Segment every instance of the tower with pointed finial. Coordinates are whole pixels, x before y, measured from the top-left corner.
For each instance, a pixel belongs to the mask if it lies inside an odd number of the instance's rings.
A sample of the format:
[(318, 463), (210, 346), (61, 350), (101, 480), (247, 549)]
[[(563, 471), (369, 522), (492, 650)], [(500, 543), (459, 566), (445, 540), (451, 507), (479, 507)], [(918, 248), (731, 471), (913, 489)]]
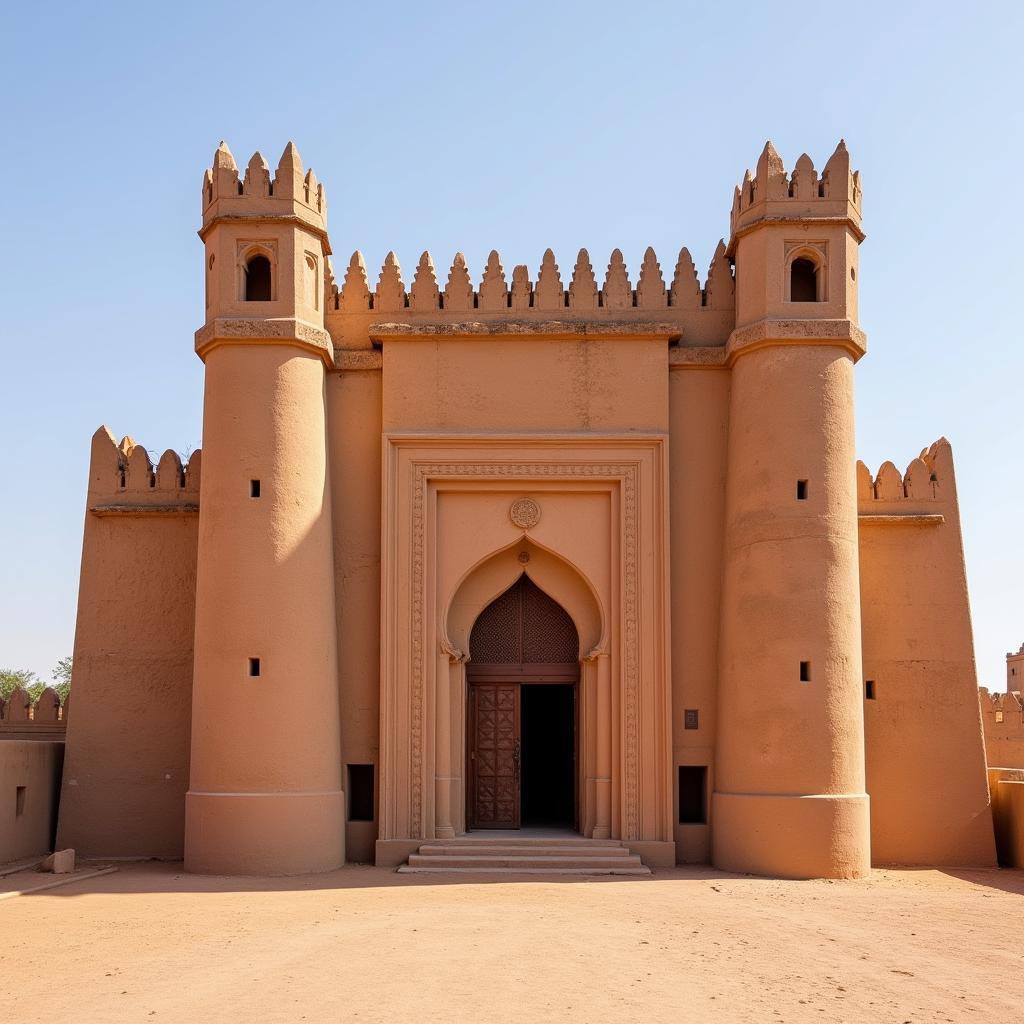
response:
[(859, 176), (850, 174), (848, 153), (841, 141), (819, 180), (809, 158), (801, 156), (791, 177), (770, 141), (735, 195), (728, 252), (736, 267), (736, 327), (727, 344), (727, 362), (732, 366), (723, 578), (714, 851), (714, 863), (729, 870), (792, 876), (858, 877), (869, 871), (869, 817), (865, 787), (856, 493), (853, 417), (853, 366), (865, 350), (856, 307), (857, 247), (861, 240)]
[(202, 238), (205, 246), (206, 322), (196, 335), (196, 351), (205, 363), (204, 457), (210, 473), (202, 492), (199, 533), (190, 786), (186, 801), (185, 862), (189, 871), (288, 874), (331, 869), (344, 862), (344, 799), (341, 782), (334, 581), (325, 401), (325, 371), (333, 365), (333, 347), (324, 326), (325, 266), (328, 254), (325, 193), (289, 142), (273, 175), (258, 152), (241, 175), (223, 142), (204, 178)]

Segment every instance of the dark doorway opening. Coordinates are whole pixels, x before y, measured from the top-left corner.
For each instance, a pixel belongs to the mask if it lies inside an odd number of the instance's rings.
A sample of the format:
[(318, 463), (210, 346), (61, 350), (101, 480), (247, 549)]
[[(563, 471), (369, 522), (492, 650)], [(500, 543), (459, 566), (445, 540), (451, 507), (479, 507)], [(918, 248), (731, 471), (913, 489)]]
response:
[(524, 826), (575, 827), (575, 730), (574, 685), (535, 684), (521, 686), (521, 770), (522, 774), (521, 803), (521, 821)]

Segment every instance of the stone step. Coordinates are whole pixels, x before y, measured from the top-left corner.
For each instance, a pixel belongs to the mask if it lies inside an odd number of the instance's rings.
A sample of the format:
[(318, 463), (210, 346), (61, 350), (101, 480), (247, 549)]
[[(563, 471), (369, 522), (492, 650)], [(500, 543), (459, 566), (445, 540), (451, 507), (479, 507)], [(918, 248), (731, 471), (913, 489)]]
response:
[(526, 869), (570, 869), (585, 872), (595, 869), (635, 869), (643, 867), (640, 857), (634, 855), (607, 857), (579, 857), (568, 853), (562, 856), (516, 855), (471, 855), (455, 856), (412, 854), (407, 861), (410, 868), (432, 868), (444, 870), (451, 868), (473, 868), (484, 869), (503, 868)]
[(612, 839), (604, 840), (592, 839), (580, 836), (555, 838), (508, 836), (495, 837), (473, 833), (452, 839), (430, 840), (427, 845), (436, 846), (466, 845), (481, 846), (520, 846), (531, 847), (536, 846), (566, 848), (595, 848), (618, 849), (625, 848), (621, 840)]
[(510, 876), (532, 875), (579, 876), (611, 875), (618, 876), (647, 876), (651, 874), (650, 869), (643, 865), (622, 864), (612, 867), (604, 867), (590, 866), (565, 868), (546, 867), (540, 868), (528, 867), (503, 868), (495, 867), (455, 867), (447, 864), (440, 866), (416, 867), (404, 864), (397, 869), (399, 873), (465, 875), (487, 875)]
[(436, 843), (422, 845), (417, 852), (421, 855), (457, 857), (482, 855), (493, 856), (541, 856), (604, 857), (627, 858), (631, 856), (629, 849), (621, 846), (564, 846), (560, 847), (544, 843), (528, 846), (522, 844)]

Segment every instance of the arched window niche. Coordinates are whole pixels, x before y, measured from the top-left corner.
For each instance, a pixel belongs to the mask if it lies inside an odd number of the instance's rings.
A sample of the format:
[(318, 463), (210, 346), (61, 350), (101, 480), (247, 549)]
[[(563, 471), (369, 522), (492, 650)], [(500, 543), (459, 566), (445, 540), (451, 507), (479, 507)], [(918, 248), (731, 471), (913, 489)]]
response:
[(786, 302), (826, 302), (826, 263), (823, 254), (815, 250), (803, 248), (791, 253), (788, 258), (786, 272)]
[(272, 272), (270, 260), (267, 256), (261, 253), (256, 253), (247, 259), (244, 270), (244, 301), (270, 301), (272, 297)]

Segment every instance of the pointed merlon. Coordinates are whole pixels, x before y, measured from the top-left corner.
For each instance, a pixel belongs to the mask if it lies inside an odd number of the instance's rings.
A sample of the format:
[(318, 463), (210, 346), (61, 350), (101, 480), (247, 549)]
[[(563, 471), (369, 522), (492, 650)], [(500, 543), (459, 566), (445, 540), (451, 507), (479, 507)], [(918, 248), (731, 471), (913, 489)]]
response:
[(598, 306), (598, 288), (589, 257), (586, 248), (580, 248), (569, 288), (569, 307), (578, 310), (595, 310)]
[(166, 491), (176, 491), (184, 487), (184, 472), (180, 458), (174, 450), (167, 450), (162, 455), (157, 465), (155, 476), (155, 489)]
[(309, 169), (306, 174), (304, 180), (304, 186), (302, 196), (303, 201), (308, 205), (314, 208), (317, 206), (317, 198), (318, 182), (315, 174), (313, 170)]
[(277, 167), (273, 184), (273, 193), (276, 198), (291, 200), (301, 199), (304, 194), (304, 181), (302, 160), (299, 152), (293, 142), (289, 141), (282, 154)]
[(523, 311), (531, 308), (533, 301), (533, 291), (527, 265), (521, 264), (513, 268), (510, 298), (510, 308), (516, 311)]
[(844, 141), (841, 139), (834, 152), (827, 162), (822, 173), (822, 179), (824, 186), (824, 197), (842, 200), (851, 198), (850, 165), (850, 159)]
[(409, 308), (418, 312), (429, 312), (439, 309), (439, 291), (435, 269), (430, 251), (424, 251), (420, 258), (409, 293)]
[(543, 256), (534, 293), (534, 306), (539, 309), (546, 310), (557, 310), (565, 307), (565, 295), (557, 264), (552, 250), (548, 247)]
[(197, 495), (200, 493), (201, 479), (201, 470), (202, 454), (201, 449), (197, 449), (190, 454), (185, 470), (185, 488), (188, 493)]
[(239, 193), (239, 180), (238, 169), (232, 154), (226, 144), (222, 141), (215, 153), (212, 168), (213, 188), (212, 199), (231, 197), (236, 197)]
[(203, 176), (202, 193), (202, 208), (204, 211), (209, 204), (212, 203), (214, 197), (213, 186), (213, 175), (210, 169), (206, 169)]
[(474, 309), (474, 289), (463, 252), (456, 252), (444, 292), (444, 309), (456, 312), (464, 312)]
[(269, 166), (261, 153), (257, 151), (253, 155), (248, 163), (244, 178), (243, 191), (245, 195), (260, 197), (267, 197), (270, 193), (270, 181)]
[(793, 197), (802, 200), (810, 200), (818, 197), (817, 174), (812, 161), (808, 155), (804, 152), (796, 162), (792, 176), (791, 190)]
[(710, 265), (704, 293), (704, 306), (716, 310), (732, 310), (735, 305), (735, 285), (731, 266), (726, 255), (726, 248), (724, 240), (720, 240)]
[(637, 285), (637, 307), (651, 309), (658, 309), (666, 307), (668, 303), (667, 291), (661, 269), (654, 251), (652, 247), (648, 247), (645, 252)]
[(907, 497), (915, 499), (930, 499), (935, 497), (935, 488), (932, 478), (932, 471), (922, 459), (916, 457), (909, 465), (904, 475), (904, 490)]
[(874, 500), (874, 484), (870, 472), (865, 463), (859, 460), (856, 462), (856, 476), (857, 498), (859, 502), (864, 503)]
[(127, 479), (126, 484), (128, 489), (134, 491), (148, 491), (155, 486), (155, 477), (152, 464), (147, 451), (142, 445), (136, 445), (128, 455), (127, 466)]
[(111, 432), (106, 426), (101, 426), (92, 436), (89, 475), (89, 487), (90, 501), (104, 495), (114, 495), (123, 485), (123, 473), (125, 466), (125, 458), (124, 453)]
[(632, 288), (621, 251), (616, 247), (611, 255), (602, 292), (603, 305), (606, 309), (619, 310), (632, 307), (633, 303)]
[(339, 309), (345, 312), (362, 312), (370, 309), (370, 293), (368, 285), (368, 277), (364, 257), (357, 249), (350, 259), (339, 295)]
[(492, 250), (489, 254), (478, 292), (479, 308), (485, 311), (500, 311), (508, 308), (508, 290), (505, 276), (500, 257), (496, 250)]
[(754, 185), (754, 193), (755, 201), (760, 201), (764, 199), (783, 199), (788, 197), (788, 185), (784, 163), (770, 140), (766, 143), (757, 163)]
[(401, 269), (394, 252), (390, 251), (385, 259), (378, 282), (374, 298), (374, 309), (383, 312), (398, 312), (405, 309), (406, 303), (405, 291), (401, 276)]
[(232, 170), (237, 173), (238, 168), (231, 152), (226, 142), (222, 140), (219, 145), (215, 153), (213, 161), (213, 170)]
[(301, 175), (303, 168), (301, 156), (294, 142), (290, 139), (286, 145), (279, 160), (277, 171), (279, 173), (285, 171), (292, 174), (297, 173)]
[(670, 292), (670, 305), (674, 308), (679, 308), (689, 310), (701, 308), (702, 302), (702, 294), (695, 266), (687, 247), (683, 247), (680, 251), (675, 269)]
[(896, 466), (891, 461), (887, 461), (882, 464), (875, 477), (875, 496), (878, 501), (893, 501), (905, 498), (903, 480)]

